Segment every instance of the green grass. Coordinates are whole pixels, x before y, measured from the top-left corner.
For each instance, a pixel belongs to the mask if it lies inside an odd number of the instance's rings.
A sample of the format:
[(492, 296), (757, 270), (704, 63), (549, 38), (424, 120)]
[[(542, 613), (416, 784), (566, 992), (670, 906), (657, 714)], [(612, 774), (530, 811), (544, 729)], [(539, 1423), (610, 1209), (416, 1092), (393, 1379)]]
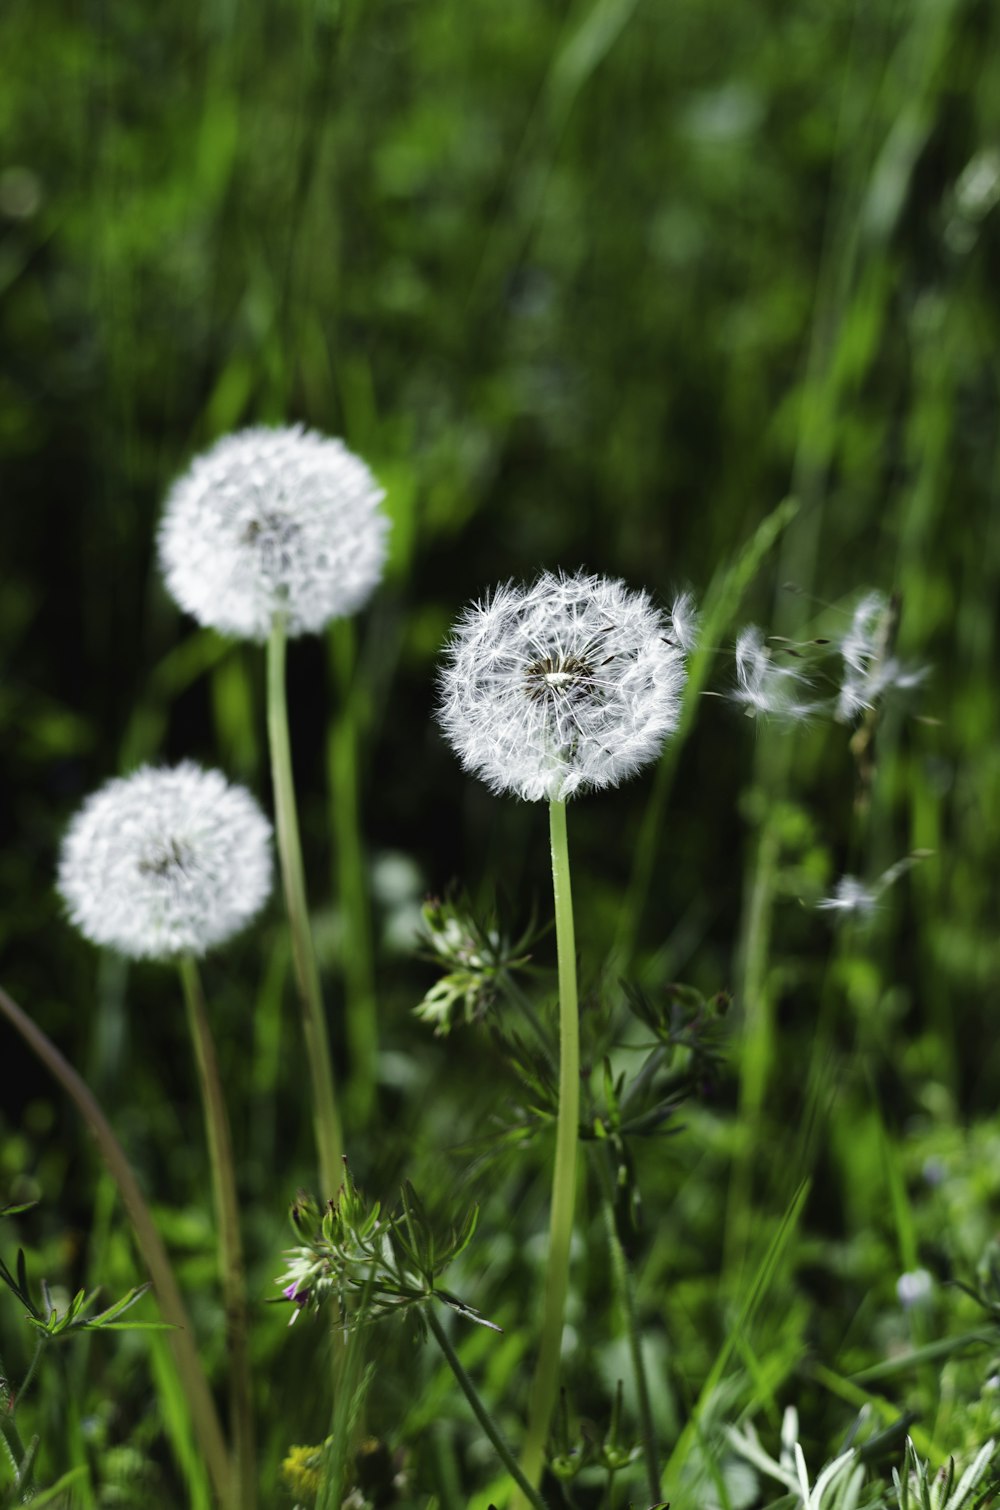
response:
[[(628, 1264), (664, 1497), (675, 1510), (742, 1510), (778, 1501), (781, 1485), (748, 1479), (727, 1431), (753, 1420), (770, 1455), (792, 1404), (812, 1481), (856, 1429), (875, 1497), (892, 1500), (904, 1424), (930, 1464), (967, 1463), (1000, 1428), (996, 1325), (953, 1280), (988, 1293), (1000, 1165), (996, 907), (1000, 790), (995, 607), (998, 576), (997, 15), (977, 0), (788, 8), (715, 0), (480, 3), (296, 0), (281, 9), (183, 1), (155, 18), (131, 2), (56, 15), (10, 0), (0, 20), (6, 79), (0, 106), (0, 483), (2, 493), (0, 979), (97, 1094), (160, 1228), (220, 1414), (227, 1388), (208, 1167), (177, 991), (159, 971), (98, 959), (61, 919), (51, 884), (61, 831), (87, 792), (143, 760), (215, 763), (269, 802), (263, 660), (182, 620), (160, 586), (153, 543), (164, 489), (197, 448), (242, 423), (300, 421), (345, 438), (379, 474), (394, 527), (387, 580), (363, 616), (288, 650), (291, 738), (312, 926), (354, 1179), (389, 1209), (409, 1178), (443, 1229), (479, 1202), (478, 1232), (442, 1283), (504, 1329), (501, 1336), (449, 1317), (449, 1338), (507, 1441), (521, 1451), (542, 1308), (555, 1118), (544, 1072), (510, 1036), (520, 1010), (502, 997), (479, 1022), (437, 1039), (412, 1011), (437, 975), (407, 944), (423, 895), (462, 885), (483, 913), (496, 903), (513, 937), (539, 924), (521, 987), (553, 1033), (558, 995), (544, 822), (463, 776), (432, 722), (439, 648), (459, 607), (497, 582), (561, 566), (618, 574), (664, 603), (691, 584), (704, 615), (680, 731), (656, 768), (618, 791), (579, 800), (571, 815), (584, 1057), (582, 1136), (613, 1130), (602, 1071), (636, 1073), (651, 1031), (628, 1013), (622, 979), (662, 1005), (671, 982), (732, 994), (721, 1063), (692, 1086), (662, 1135), (583, 1149), (564, 1345), (565, 1454), (579, 1475), (543, 1485), (552, 1506), (646, 1505), (651, 1485), (642, 1453), (608, 1480), (604, 1454), (620, 1378), (630, 1444), (647, 1437), (616, 1252)], [(276, 901), (253, 932), (205, 963), (205, 977), (234, 1141), (250, 1300), (261, 1503), (294, 1504), (279, 1467), (293, 1445), (323, 1445), (357, 1475), (347, 1436), (384, 1443), (402, 1506), (500, 1505), (511, 1486), (433, 1341), (402, 1320), (366, 1329), (350, 1358), (365, 1399), (332, 1401), (329, 1329), (273, 1301), (296, 1188), (315, 1185), (311, 1098), (284, 914)], [(35, 1502), (88, 1508), (212, 1503), (189, 1397), (164, 1333), (85, 1334), (54, 1345), (22, 1399), (33, 1346), (17, 1301), (0, 1294), (0, 1349), (22, 1446), (37, 1439)], [(67, 1295), (100, 1285), (104, 1305), (148, 1277), (122, 1208), (76, 1113), (4, 1022), (0, 1027), (0, 1203), (40, 1202), (0, 1225), (0, 1257)], [(843, 724), (754, 724), (716, 695), (732, 685), (732, 640), (748, 620), (799, 641), (838, 637), (863, 588), (900, 593), (899, 654), (933, 668), (918, 698), (883, 710), (868, 771)], [(841, 927), (813, 906), (845, 872), (872, 879), (914, 849), (934, 851), (892, 886), (870, 923)], [(924, 1307), (903, 1310), (896, 1279), (921, 1266), (936, 1280)], [(619, 1172), (613, 1245), (593, 1152)]]

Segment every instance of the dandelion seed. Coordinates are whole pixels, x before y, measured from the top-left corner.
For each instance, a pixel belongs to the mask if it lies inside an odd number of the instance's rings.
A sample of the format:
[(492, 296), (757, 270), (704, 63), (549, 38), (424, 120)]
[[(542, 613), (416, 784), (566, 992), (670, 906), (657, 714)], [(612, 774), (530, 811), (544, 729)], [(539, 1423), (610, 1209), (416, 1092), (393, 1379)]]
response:
[(798, 666), (781, 664), (767, 648), (761, 631), (755, 626), (748, 626), (738, 635), (735, 653), (738, 686), (729, 696), (743, 706), (748, 716), (766, 715), (793, 722), (807, 719), (814, 711), (814, 706), (805, 695), (809, 686), (809, 679)]
[[(621, 581), (580, 573), (572, 576), (545, 572), (530, 587), (502, 586), (462, 615), (448, 649), (440, 680), (439, 721), (466, 769), (484, 778), (495, 792), (511, 792), (529, 800), (564, 800), (580, 790), (616, 785), (655, 758), (677, 724), (684, 676), (684, 653), (669, 635), (669, 626), (644, 592), (630, 592)], [(693, 623), (690, 608), (678, 615), (686, 630)]]
[(833, 895), (822, 899), (816, 903), (817, 909), (840, 912), (847, 915), (865, 917), (870, 916), (877, 909), (879, 892), (874, 888), (867, 886), (856, 877), (846, 874), (838, 879), (835, 885)]
[(160, 561), (168, 590), (182, 608), (201, 623), (228, 635), (260, 641), (268, 639), (276, 613), (282, 613), (289, 637), (319, 631), (331, 620), (358, 610), (378, 583), (384, 566), (388, 520), (378, 506), (385, 495), (366, 465), (340, 442), (301, 428), (255, 427), (225, 437), (200, 456), (170, 490), (159, 532)]
[(844, 662), (844, 672), (834, 715), (840, 722), (849, 722), (870, 709), (890, 690), (909, 690), (921, 684), (928, 673), (928, 668), (903, 664), (891, 654), (898, 617), (898, 607), (877, 590), (866, 594), (855, 608), (850, 629), (840, 642), (839, 649)]
[(72, 922), (95, 944), (112, 947), (128, 957), (166, 959), (188, 954), (199, 956), (241, 930), (263, 906), (271, 889), (271, 826), (247, 790), (229, 785), (221, 774), (186, 762), (175, 768), (143, 767), (127, 778), (113, 780), (88, 799), (67, 830), (61, 852), (57, 884)]
[(821, 910), (836, 911), (850, 916), (863, 917), (871, 916), (877, 909), (882, 896), (898, 879), (916, 864), (934, 853), (929, 850), (916, 850), (891, 866), (870, 886), (854, 876), (846, 874), (837, 880), (832, 896), (821, 899), (816, 905)]
[(690, 655), (697, 645), (699, 625), (699, 618), (692, 593), (685, 592), (679, 595), (672, 604), (669, 615), (673, 641), (686, 655)]

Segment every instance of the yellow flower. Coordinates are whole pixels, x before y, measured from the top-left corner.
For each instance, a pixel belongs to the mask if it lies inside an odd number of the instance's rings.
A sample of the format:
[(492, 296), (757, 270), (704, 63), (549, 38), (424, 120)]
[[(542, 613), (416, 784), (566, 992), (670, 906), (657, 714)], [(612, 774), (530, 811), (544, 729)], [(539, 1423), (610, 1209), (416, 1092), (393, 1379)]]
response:
[(306, 1446), (298, 1445), (291, 1447), (282, 1464), (282, 1471), (285, 1482), (297, 1498), (315, 1502), (321, 1483), (320, 1467), (322, 1462), (323, 1446)]

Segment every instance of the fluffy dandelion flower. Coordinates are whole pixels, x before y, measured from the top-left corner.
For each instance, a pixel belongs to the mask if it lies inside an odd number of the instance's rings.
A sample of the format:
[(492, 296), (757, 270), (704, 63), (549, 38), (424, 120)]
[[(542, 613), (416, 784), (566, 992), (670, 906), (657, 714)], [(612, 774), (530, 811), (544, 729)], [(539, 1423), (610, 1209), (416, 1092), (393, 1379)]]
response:
[(793, 722), (808, 718), (815, 709), (806, 695), (809, 685), (808, 678), (798, 666), (779, 663), (766, 646), (761, 631), (755, 626), (747, 626), (738, 636), (735, 651), (737, 686), (730, 696), (745, 709), (747, 716), (770, 715)]
[(112, 780), (87, 800), (65, 835), (58, 871), (58, 888), (74, 924), (95, 944), (112, 947), (128, 957), (165, 959), (187, 954), (198, 956), (242, 929), (262, 907), (271, 889), (271, 826), (247, 790), (227, 783), (221, 773), (186, 762), (174, 768), (143, 767), (127, 778)]
[(319, 631), (332, 619), (355, 612), (367, 599), (382, 576), (389, 522), (378, 506), (385, 495), (366, 465), (340, 442), (300, 428), (255, 427), (225, 437), (197, 458), (170, 490), (159, 532), (160, 560), (167, 587), (179, 605), (201, 623), (231, 636), (261, 641), (268, 639), (276, 613), (283, 613), (288, 636)]
[(580, 790), (616, 785), (657, 756), (666, 738), (676, 728), (685, 673), (683, 651), (670, 635), (671, 623), (655, 609), (647, 593), (629, 591), (622, 582), (584, 573), (573, 575), (544, 573), (529, 588), (507, 584), (465, 611), (448, 646), (440, 681), (439, 721), (466, 769), (479, 775), (497, 792), (512, 792), (528, 800), (565, 799)]

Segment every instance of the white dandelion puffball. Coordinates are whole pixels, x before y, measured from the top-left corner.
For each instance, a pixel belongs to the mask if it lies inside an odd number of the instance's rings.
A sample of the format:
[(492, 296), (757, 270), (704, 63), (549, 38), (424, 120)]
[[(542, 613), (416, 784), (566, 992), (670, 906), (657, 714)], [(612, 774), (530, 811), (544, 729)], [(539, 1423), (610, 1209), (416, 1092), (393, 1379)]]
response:
[(180, 606), (202, 624), (234, 637), (263, 641), (269, 637), (276, 614), (283, 614), (289, 637), (319, 631), (332, 619), (353, 613), (368, 599), (383, 574), (389, 521), (379, 506), (385, 494), (366, 465), (340, 442), (301, 428), (255, 427), (228, 435), (196, 459), (169, 492), (159, 533), (160, 562), (168, 590)]
[(256, 915), (270, 894), (272, 874), (271, 825), (246, 789), (228, 784), (221, 773), (186, 762), (174, 768), (142, 767), (130, 776), (110, 781), (87, 800), (69, 827), (62, 846), (57, 884), (72, 922), (95, 944), (108, 946), (129, 957), (167, 959), (186, 954), (198, 956), (237, 933)]
[(683, 651), (670, 633), (671, 621), (657, 611), (646, 593), (629, 591), (621, 581), (581, 573), (573, 576), (544, 572), (530, 587), (498, 586), (488, 598), (465, 611), (446, 650), (440, 681), (439, 721), (466, 768), (484, 778), (495, 792), (511, 792), (527, 800), (564, 799), (582, 789), (615, 786), (658, 755), (666, 738), (676, 728), (685, 673)]

